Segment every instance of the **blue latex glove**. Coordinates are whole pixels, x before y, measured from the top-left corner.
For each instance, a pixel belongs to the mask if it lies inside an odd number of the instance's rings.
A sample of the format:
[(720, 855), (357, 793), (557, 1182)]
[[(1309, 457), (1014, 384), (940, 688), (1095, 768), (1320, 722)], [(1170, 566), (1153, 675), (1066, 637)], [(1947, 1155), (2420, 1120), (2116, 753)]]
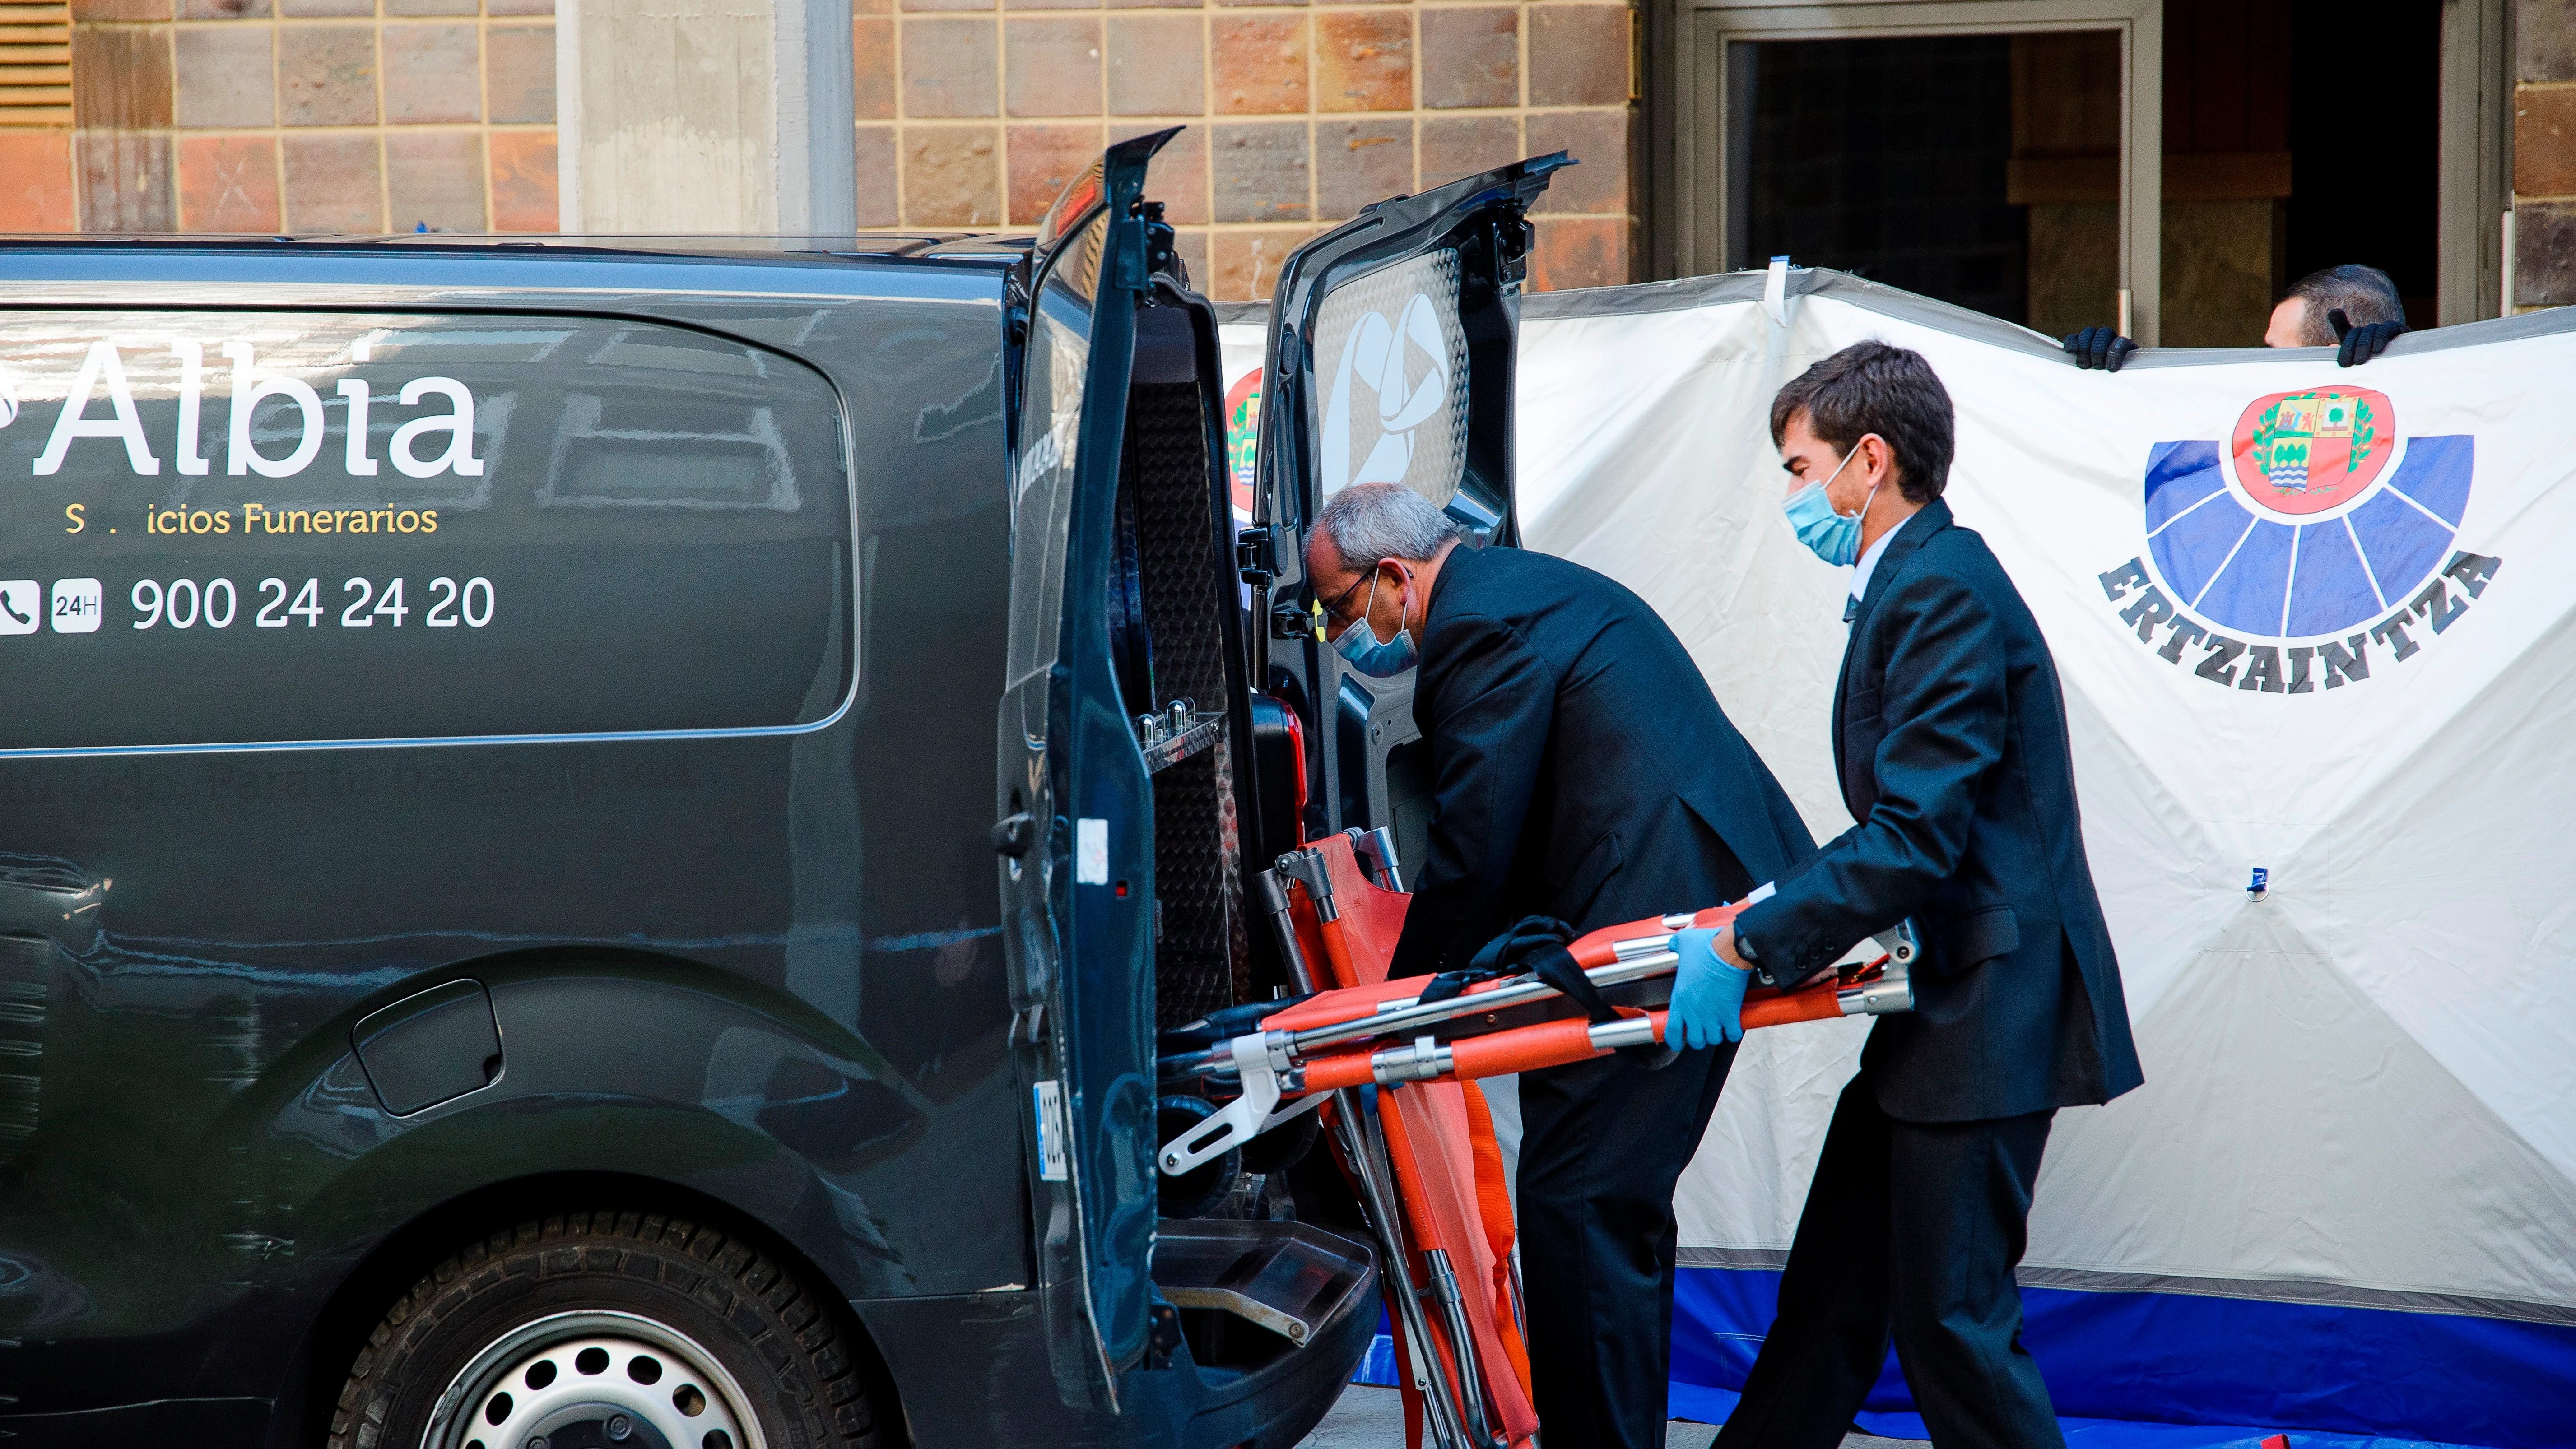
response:
[(1679, 958), (1666, 1029), (1666, 1046), (1683, 1049), (1696, 1049), (1743, 1039), (1740, 1010), (1753, 974), (1721, 960), (1714, 948), (1715, 929), (1686, 929), (1674, 934), (1671, 946)]

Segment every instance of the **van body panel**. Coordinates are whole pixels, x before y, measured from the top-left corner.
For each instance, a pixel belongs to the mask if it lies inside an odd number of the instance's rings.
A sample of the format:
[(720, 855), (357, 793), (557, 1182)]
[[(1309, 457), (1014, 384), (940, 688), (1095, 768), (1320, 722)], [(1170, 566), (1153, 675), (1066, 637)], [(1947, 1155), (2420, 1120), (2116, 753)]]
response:
[[(719, 243), (57, 242), (0, 244), (0, 1382), (0, 1427), (38, 1445), (118, 1434), (300, 1446), (389, 1296), (460, 1243), (590, 1188), (755, 1227), (846, 1299), (882, 1357), (918, 1444), (1291, 1445), (1324, 1412), (1370, 1338), (1374, 1313), (1343, 1312), (1297, 1348), (1174, 1313), (1151, 1283), (1156, 982), (1247, 1000), (1234, 777), (1257, 775), (1245, 695), (1257, 662), (1230, 571), (1211, 315), (1146, 261), (1145, 138), (1114, 148), (1046, 240), (1096, 238), (1079, 411), (1047, 557), (1022, 548), (1031, 464), (1032, 241), (969, 239), (874, 253), (777, 253)], [(1146, 764), (1134, 718), (1154, 697), (1153, 649), (1233, 736), (1189, 761)], [(1191, 846), (1187, 971), (1163, 953), (1162, 840)], [(1014, 785), (1037, 816), (1021, 885), (997, 853)], [(1139, 307), (1156, 314), (1153, 375), (1131, 374)], [(1049, 1144), (1039, 1084), (1064, 1093), (1065, 1133)], [(1146, 637), (1190, 614), (1187, 641)], [(1141, 426), (1159, 462), (1121, 446)]]
[(973, 1449), (989, 1445), (1152, 1445), (1183, 1449), (1293, 1449), (1329, 1409), (1378, 1328), (1373, 1294), (1362, 1311), (1336, 1316), (1305, 1348), (1248, 1371), (1180, 1366), (1131, 1373), (1123, 1380), (1118, 1410), (1072, 1407), (1036, 1386), (1051, 1369), (1032, 1354), (1042, 1309), (1033, 1293), (993, 1293), (962, 1299), (903, 1298), (855, 1304), (900, 1380), (916, 1382), (945, 1378), (954, 1391), (906, 1399), (906, 1423), (915, 1449)]
[[(786, 1237), (848, 1297), (960, 1293), (1027, 1282), (1027, 1242), (981, 731), (963, 728), (998, 685), (1007, 592), (1002, 269), (961, 264), (536, 263), (489, 256), (325, 259), (284, 250), (194, 257), (127, 250), (11, 252), (15, 318), (42, 311), (76, 335), (102, 308), (219, 307), (272, 327), (277, 316), (578, 317), (582, 328), (681, 329), (707, 348), (768, 348), (838, 435), (822, 440), (847, 580), (837, 605), (813, 611), (840, 631), (856, 677), (780, 680), (766, 719), (615, 720), (616, 698), (593, 723), (640, 724), (676, 736), (0, 758), (0, 973), (18, 1008), (2, 1035), (24, 1045), (0, 1138), (0, 1373), (26, 1416), (187, 1397), (290, 1393), (283, 1349), (328, 1292), (380, 1240), (438, 1205), (536, 1172), (622, 1172), (703, 1192)], [(394, 1000), (469, 976), (486, 983), (504, 1050), (484, 1089), (397, 1119), (374, 1094), (352, 1049), (351, 1028)], [(48, 477), (17, 453), (0, 485), (54, 519), (113, 474), (135, 486), (190, 490), (174, 501), (235, 500), (300, 480), (226, 474), (227, 402), (209, 385), (198, 421), (208, 474), (175, 472), (175, 379), (128, 378), (159, 473), (136, 475), (116, 438), (78, 437)], [(229, 633), (131, 630), (135, 573), (102, 548), (81, 572), (113, 585), (102, 624), (162, 643), (255, 643), (258, 571), (233, 580), (244, 599)], [(256, 671), (212, 671), (196, 683), (202, 713), (275, 714)], [(0, 540), (0, 578), (72, 573), (56, 533)], [(533, 504), (547, 448), (506, 446), (476, 480)], [(0, 446), (47, 434), (60, 411), (1, 343), (25, 400)], [(347, 599), (266, 639), (394, 642), (380, 615), (365, 635), (339, 621)], [(431, 274), (436, 287), (325, 284), (335, 267), (354, 277)], [(359, 657), (334, 687), (401, 691)], [(344, 414), (331, 411), (316, 467), (346, 455)], [(0, 652), (0, 680), (24, 677), (30, 652)], [(653, 688), (631, 667), (593, 692)], [(47, 630), (10, 646), (99, 643)], [(85, 419), (114, 419), (109, 389), (97, 387)], [(78, 359), (45, 362), (56, 397)], [(254, 440), (266, 458), (291, 456), (293, 438)], [(89, 528), (130, 525), (91, 506)]]

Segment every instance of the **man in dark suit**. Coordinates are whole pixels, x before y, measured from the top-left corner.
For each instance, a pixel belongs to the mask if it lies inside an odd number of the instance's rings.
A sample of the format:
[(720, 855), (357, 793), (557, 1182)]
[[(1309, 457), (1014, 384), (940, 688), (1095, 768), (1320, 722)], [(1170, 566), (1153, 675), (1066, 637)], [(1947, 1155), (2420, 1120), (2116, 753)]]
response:
[[(1360, 670), (1390, 674), (1418, 664), (1414, 712), (1431, 754), (1436, 809), (1392, 971), (1399, 976), (1459, 968), (1487, 941), (1526, 915), (1558, 916), (1579, 931), (1732, 900), (1808, 855), (1813, 841), (1773, 776), (1723, 714), (1689, 654), (1651, 609), (1623, 586), (1572, 562), (1516, 548), (1464, 548), (1449, 517), (1399, 484), (1366, 484), (1336, 493), (1309, 536), (1309, 578), (1338, 651)], [(1672, 1188), (1697, 1146), (1735, 1051), (1729, 1041), (1654, 1070), (1619, 1055), (1523, 1075), (1517, 1195), (1536, 1402), (1550, 1449), (1663, 1445), (1675, 1255)]]
[(1827, 968), (1860, 940), (1910, 918), (1926, 948), (1915, 971), (1916, 1011), (1879, 1020), (1835, 1112), (1781, 1283), (1779, 1311), (1718, 1449), (1829, 1449), (1840, 1444), (1893, 1342), (1919, 1410), (1942, 1448), (2062, 1446), (2046, 1386), (2023, 1344), (2016, 1279), (2036, 1175), (2055, 1109), (2107, 1101), (2142, 1082), (2115, 960), (2081, 841), (2064, 708), (2052, 659), (2032, 615), (1987, 546), (1940, 502), (1952, 454), (1953, 413), (1946, 389), (1918, 353), (1867, 341), (1816, 364), (1777, 395), (1771, 425), (1789, 473), (1792, 526), (1828, 563), (1858, 564), (1847, 649), (1833, 707), (1837, 772), (1856, 825), (1792, 870), (1682, 964), (1676, 983), (1677, 1036), (1704, 1038), (1712, 1012), (1691, 1006), (1707, 980), (1749, 970), (1787, 986)]

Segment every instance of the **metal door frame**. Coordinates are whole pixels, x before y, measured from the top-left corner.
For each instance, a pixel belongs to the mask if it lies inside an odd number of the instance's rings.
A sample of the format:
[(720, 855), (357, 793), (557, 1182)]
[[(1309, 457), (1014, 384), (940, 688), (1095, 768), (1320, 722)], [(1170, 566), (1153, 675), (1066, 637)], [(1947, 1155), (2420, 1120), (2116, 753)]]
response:
[(1666, 97), (1651, 127), (1658, 194), (1653, 255), (1658, 270), (1670, 276), (1711, 275), (1727, 269), (1723, 249), (1727, 230), (1725, 44), (1735, 40), (1841, 39), (2090, 30), (2116, 31), (2122, 41), (2124, 98), (2121, 143), (2121, 244), (2117, 285), (2130, 296), (2129, 334), (2144, 346), (2157, 343), (2160, 294), (2163, 0), (1813, 0), (1766, 4), (1753, 0), (1660, 0), (1652, 29), (1664, 37), (1661, 83)]

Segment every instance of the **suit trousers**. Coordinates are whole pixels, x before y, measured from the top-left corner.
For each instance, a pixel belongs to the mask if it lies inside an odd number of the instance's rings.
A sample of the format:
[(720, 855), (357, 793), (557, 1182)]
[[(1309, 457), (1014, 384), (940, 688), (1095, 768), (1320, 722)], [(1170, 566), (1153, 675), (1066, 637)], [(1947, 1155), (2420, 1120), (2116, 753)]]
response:
[(1662, 1449), (1665, 1437), (1677, 1233), (1673, 1210), (1674, 1185), (1699, 1144), (1737, 1049), (1730, 1045), (1682, 1053), (1660, 1070), (1649, 1070), (1620, 1054), (1520, 1075), (1522, 1133), (1516, 1187), (1529, 1351), (1537, 1407), (1548, 1449)]
[(2026, 1247), (2026, 1219), (2054, 1111), (1983, 1121), (1917, 1123), (1892, 1119), (1881, 1110), (1866, 1070), (1840, 1096), (1783, 1275), (1777, 1314), (1716, 1449), (1837, 1449), (1882, 1369), (1891, 1338), (1918, 1411), (1939, 1449), (2062, 1449), (2064, 1441), (2037, 1365), (2021, 1344), (2022, 1311), (2014, 1271)]

